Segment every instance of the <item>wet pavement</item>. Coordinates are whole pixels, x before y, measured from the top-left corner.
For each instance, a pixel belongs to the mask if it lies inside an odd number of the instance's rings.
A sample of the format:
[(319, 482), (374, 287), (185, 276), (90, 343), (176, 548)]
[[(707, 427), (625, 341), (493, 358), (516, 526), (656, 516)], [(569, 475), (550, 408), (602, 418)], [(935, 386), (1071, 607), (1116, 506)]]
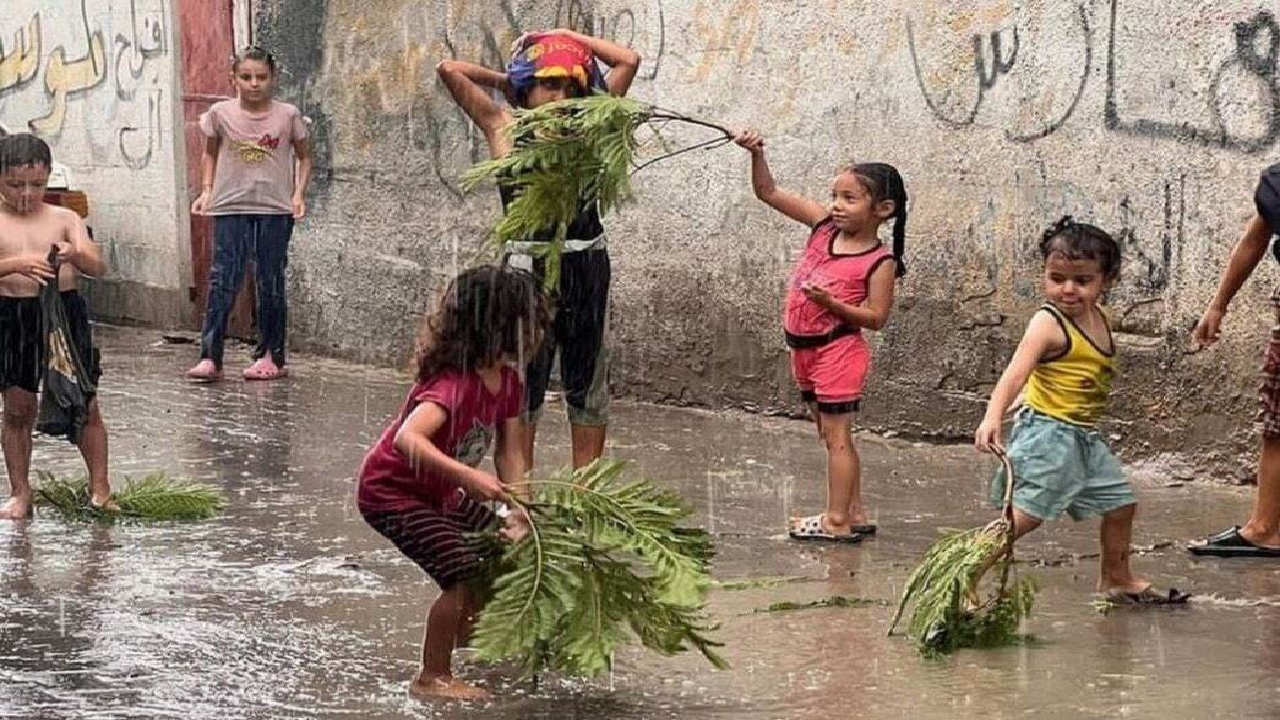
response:
[[(179, 378), (196, 354), (192, 345), (166, 345), (151, 331), (99, 328), (106, 372), (101, 395), (112, 442), (112, 479), (160, 470), (221, 486), (231, 501), (223, 517), (198, 524), (89, 527), (40, 516), (28, 524), (0, 524), (0, 718), (737, 718), (1272, 718), (1280, 715), (1280, 563), (1194, 560), (1179, 548), (1184, 540), (1242, 519), (1249, 492), (1199, 483), (1170, 489), (1157, 479), (1138, 483), (1140, 509), (1134, 544), (1155, 549), (1134, 560), (1138, 572), (1200, 594), (1187, 608), (1099, 613), (1090, 604), (1096, 564), (1096, 523), (1054, 524), (1019, 543), (1019, 554), (1044, 587), (1028, 630), (1040, 640), (1033, 645), (925, 661), (886, 628), (900, 584), (940, 528), (973, 526), (991, 519), (981, 500), (992, 463), (964, 447), (940, 447), (860, 436), (867, 501), (882, 530), (880, 537), (850, 548), (790, 544), (779, 534), (787, 515), (821, 505), (824, 458), (812, 429), (802, 422), (618, 403), (609, 451), (636, 461), (637, 471), (683, 492), (719, 541), (715, 575), (722, 580), (783, 576), (799, 579), (773, 588), (713, 592), (711, 602), (733, 671), (714, 672), (697, 656), (666, 659), (629, 648), (618, 656), (613, 677), (586, 683), (549, 678), (536, 689), (502, 671), (462, 660), (458, 673), (496, 692), (489, 703), (422, 705), (406, 696), (434, 586), (361, 521), (352, 504), (353, 475), (364, 451), (401, 400), (408, 378), (390, 371), (296, 357), (290, 381), (189, 386)], [(40, 438), (34, 466), (64, 475), (83, 471), (74, 447)], [(540, 433), (540, 460), (549, 465), (567, 460), (567, 430), (554, 404)], [(772, 602), (821, 600), (835, 594), (874, 601), (857, 607), (762, 613)]]

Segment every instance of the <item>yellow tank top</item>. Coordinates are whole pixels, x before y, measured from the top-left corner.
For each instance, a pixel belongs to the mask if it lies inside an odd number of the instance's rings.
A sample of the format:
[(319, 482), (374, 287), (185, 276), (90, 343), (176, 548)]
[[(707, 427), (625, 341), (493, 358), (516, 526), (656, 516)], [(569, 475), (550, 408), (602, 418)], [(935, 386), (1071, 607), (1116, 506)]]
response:
[(1040, 413), (1068, 423), (1092, 427), (1098, 423), (1106, 407), (1113, 379), (1115, 349), (1108, 318), (1104, 311), (1103, 316), (1111, 352), (1105, 353), (1077, 327), (1075, 323), (1050, 304), (1046, 304), (1041, 309), (1050, 313), (1062, 328), (1067, 338), (1067, 348), (1057, 356), (1041, 361), (1032, 372), (1026, 388), (1025, 405)]

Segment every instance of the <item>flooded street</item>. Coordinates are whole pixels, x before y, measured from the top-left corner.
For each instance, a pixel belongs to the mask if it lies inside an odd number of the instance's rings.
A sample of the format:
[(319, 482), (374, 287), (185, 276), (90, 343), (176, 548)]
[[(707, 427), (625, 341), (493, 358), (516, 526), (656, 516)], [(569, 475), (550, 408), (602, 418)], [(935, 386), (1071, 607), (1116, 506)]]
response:
[[(1133, 561), (1139, 574), (1198, 594), (1189, 607), (1099, 614), (1090, 604), (1097, 559), (1097, 522), (1053, 524), (1019, 542), (1020, 570), (1044, 585), (1029, 628), (1037, 643), (998, 651), (965, 651), (944, 660), (922, 660), (906, 640), (885, 635), (901, 583), (941, 527), (968, 527), (993, 517), (981, 504), (992, 463), (966, 447), (935, 447), (871, 436), (860, 438), (867, 501), (881, 536), (850, 547), (802, 546), (781, 537), (789, 513), (817, 510), (822, 502), (824, 457), (811, 426), (795, 421), (618, 403), (610, 452), (636, 461), (636, 470), (683, 493), (718, 540), (715, 576), (722, 581), (784, 575), (789, 581), (766, 588), (714, 591), (711, 605), (732, 671), (716, 673), (697, 655), (667, 659), (630, 649), (618, 657), (613, 677), (587, 683), (548, 679), (536, 688), (499, 668), (476, 667), (463, 653), (459, 675), (482, 682), (496, 694), (490, 703), (424, 705), (409, 699), (404, 687), (416, 668), (423, 619), (435, 586), (360, 519), (353, 502), (353, 477), (363, 453), (401, 401), (408, 379), (393, 372), (300, 357), (288, 382), (189, 386), (180, 376), (195, 354), (193, 346), (162, 344), (154, 332), (100, 328), (105, 368), (102, 401), (111, 439), (113, 481), (158, 470), (223, 487), (231, 503), (221, 518), (203, 523), (99, 527), (67, 524), (47, 513), (26, 524), (0, 524), (0, 718), (735, 718), (1280, 718), (1280, 562), (1194, 560), (1180, 548), (1186, 540), (1244, 519), (1248, 491), (1200, 484), (1169, 488), (1160, 480), (1140, 482), (1135, 547), (1152, 549)], [(37, 441), (35, 468), (77, 476), (84, 469), (73, 446), (46, 438)], [(550, 407), (538, 448), (546, 466), (567, 460), (567, 431), (559, 404)], [(840, 595), (868, 601), (853, 607), (767, 612), (772, 603), (813, 601)]]

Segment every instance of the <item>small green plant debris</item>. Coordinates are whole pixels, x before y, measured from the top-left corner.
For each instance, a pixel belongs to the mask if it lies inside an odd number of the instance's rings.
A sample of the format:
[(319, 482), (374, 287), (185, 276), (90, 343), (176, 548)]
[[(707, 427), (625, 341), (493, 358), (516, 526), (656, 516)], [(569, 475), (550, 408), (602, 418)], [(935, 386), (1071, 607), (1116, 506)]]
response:
[(1107, 615), (1118, 607), (1116, 603), (1105, 597), (1100, 596), (1094, 598), (1090, 604), (1093, 609), (1100, 614)]
[(875, 605), (888, 606), (887, 601), (848, 596), (837, 595), (817, 600), (801, 602), (791, 601), (784, 601), (772, 603), (766, 607), (754, 610), (753, 613), (771, 613), (826, 608), (840, 608), (863, 607)]
[(728, 591), (741, 591), (774, 588), (789, 584), (815, 581), (817, 578), (805, 576), (778, 576), (776, 577), (742, 578), (730, 580), (712, 581), (712, 587), (717, 590)]

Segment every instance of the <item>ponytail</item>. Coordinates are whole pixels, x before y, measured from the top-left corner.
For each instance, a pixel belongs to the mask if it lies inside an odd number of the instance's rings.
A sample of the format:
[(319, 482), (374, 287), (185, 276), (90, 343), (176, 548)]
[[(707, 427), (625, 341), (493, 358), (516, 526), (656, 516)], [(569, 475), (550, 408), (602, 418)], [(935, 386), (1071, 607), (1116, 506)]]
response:
[(908, 199), (903, 178), (894, 166), (884, 163), (862, 163), (851, 166), (847, 171), (860, 178), (872, 196), (873, 202), (893, 201), (895, 205), (892, 250), (896, 266), (895, 277), (901, 278), (906, 274), (905, 253), (906, 225), (908, 218)]
[(905, 199), (900, 202), (896, 202), (895, 206), (892, 251), (896, 266), (895, 277), (902, 278), (907, 271), (904, 258), (905, 244), (905, 228), (908, 216)]

